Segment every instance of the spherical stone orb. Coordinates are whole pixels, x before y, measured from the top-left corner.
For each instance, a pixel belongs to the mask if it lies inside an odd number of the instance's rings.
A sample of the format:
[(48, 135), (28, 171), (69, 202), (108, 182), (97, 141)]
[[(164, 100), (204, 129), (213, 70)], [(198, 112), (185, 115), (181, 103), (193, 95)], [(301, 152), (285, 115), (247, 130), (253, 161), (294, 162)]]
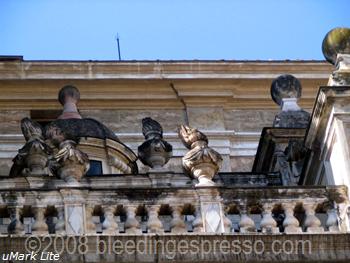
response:
[(337, 56), (337, 54), (350, 54), (350, 28), (343, 28), (339, 27), (333, 29), (327, 33), (322, 43), (322, 51), (327, 61), (333, 64), (335, 64)]
[(67, 102), (71, 102), (76, 103), (78, 102), (80, 98), (80, 94), (79, 89), (72, 85), (66, 85), (59, 91), (58, 98), (58, 99), (62, 106), (63, 105)]
[(300, 98), (301, 96), (301, 91), (302, 89), (300, 81), (292, 75), (286, 74), (282, 75), (281, 75), (275, 79), (273, 81), (271, 85), (271, 96), (275, 103), (279, 105), (281, 105), (283, 97), (284, 98)]

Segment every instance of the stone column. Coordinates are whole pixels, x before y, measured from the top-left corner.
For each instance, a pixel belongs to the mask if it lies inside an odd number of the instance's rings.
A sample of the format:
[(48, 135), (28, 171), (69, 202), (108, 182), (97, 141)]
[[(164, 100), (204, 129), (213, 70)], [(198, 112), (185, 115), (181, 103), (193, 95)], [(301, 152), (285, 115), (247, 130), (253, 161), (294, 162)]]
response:
[(195, 218), (192, 224), (193, 224), (193, 232), (204, 232), (204, 227), (203, 223), (202, 214), (200, 207), (201, 206), (197, 206), (195, 212)]
[(105, 218), (102, 224), (103, 230), (104, 228), (103, 233), (106, 234), (110, 235), (114, 235), (119, 233), (118, 229), (118, 225), (116, 222), (114, 214), (115, 210), (116, 209), (112, 206), (105, 206), (104, 209), (104, 216)]
[(284, 232), (288, 234), (289, 233), (302, 233), (302, 230), (300, 226), (299, 228), (299, 222), (296, 217), (295, 219), (294, 213), (295, 203), (291, 202), (287, 202), (289, 203), (283, 203), (282, 206), (283, 209), (285, 214), (285, 218), (283, 222)]
[(327, 229), (328, 227), (329, 232), (339, 232), (340, 230), (338, 223), (337, 209), (333, 208), (331, 208), (327, 210), (327, 215), (328, 215), (326, 223)]
[(86, 205), (88, 206), (85, 206), (86, 218), (86, 233), (93, 234), (97, 233), (96, 232), (96, 226), (93, 221), (93, 215), (94, 207), (90, 205)]
[(151, 207), (150, 205), (148, 210), (149, 216), (147, 224), (148, 232), (149, 233), (162, 233), (164, 232), (163, 227), (163, 225), (159, 218), (159, 213), (160, 205), (152, 205)]
[(317, 204), (313, 203), (304, 203), (303, 205), (305, 212), (306, 218), (304, 223), (307, 232), (315, 233), (324, 231), (323, 227), (321, 227), (321, 223), (319, 219), (316, 217), (315, 212), (315, 211)]
[(256, 229), (254, 221), (248, 216), (247, 211), (247, 207), (245, 206), (241, 206), (240, 211), (241, 218), (239, 224), (241, 234), (242, 233), (256, 232)]
[(182, 206), (179, 206), (177, 205), (173, 207), (172, 217), (173, 217), (171, 221), (171, 232), (174, 233), (182, 233), (186, 232), (186, 225), (183, 219), (182, 218), (181, 212), (182, 210)]
[(279, 233), (279, 228), (277, 227), (277, 223), (274, 218), (273, 219), (272, 212), (273, 204), (269, 203), (265, 203), (263, 206), (263, 212), (262, 219), (260, 224), (263, 233)]
[(58, 213), (57, 218), (57, 222), (55, 226), (55, 233), (61, 235), (65, 235), (66, 231), (65, 230), (65, 226), (64, 211), (64, 207), (62, 206), (58, 207), (56, 207)]
[(48, 227), (45, 221), (45, 217), (44, 215), (46, 208), (44, 207), (37, 207), (35, 210), (35, 221), (32, 227), (33, 233), (33, 234), (40, 235), (48, 234)]
[(129, 234), (142, 234), (142, 232), (140, 228), (140, 224), (138, 220), (136, 218), (136, 212), (137, 206), (135, 205), (128, 205), (126, 208), (127, 216), (125, 224), (125, 232)]

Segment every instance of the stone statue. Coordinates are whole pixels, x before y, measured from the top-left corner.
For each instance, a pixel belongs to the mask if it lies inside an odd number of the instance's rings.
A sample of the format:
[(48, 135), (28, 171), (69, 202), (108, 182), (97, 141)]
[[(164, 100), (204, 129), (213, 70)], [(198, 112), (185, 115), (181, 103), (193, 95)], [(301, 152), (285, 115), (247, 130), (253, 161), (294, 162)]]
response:
[(179, 130), (179, 136), (184, 144), (190, 151), (182, 158), (182, 162), (184, 170), (198, 180), (199, 182), (195, 187), (204, 186), (212, 186), (216, 184), (211, 180), (219, 170), (223, 159), (220, 154), (208, 146), (208, 140), (206, 135), (196, 129), (191, 128), (187, 126), (182, 125)]
[(275, 103), (281, 107), (281, 111), (276, 116), (272, 127), (293, 128), (306, 128), (308, 125), (310, 117), (310, 114), (299, 107), (300, 106), (296, 103), (301, 96), (301, 92), (302, 88), (300, 83), (298, 79), (291, 75), (286, 74), (280, 76), (273, 81), (271, 85), (271, 96)]
[(10, 176), (14, 176), (21, 175), (22, 173), (26, 174), (37, 175), (45, 174), (45, 168), (47, 167), (49, 156), (51, 153), (50, 147), (46, 144), (44, 140), (42, 128), (40, 124), (34, 121), (29, 118), (25, 118), (21, 120), (21, 129), (25, 139), (26, 143), (18, 152), (16, 156), (13, 160), (14, 163), (10, 171)]
[(172, 146), (167, 142), (163, 138), (163, 131), (161, 125), (156, 121), (148, 117), (142, 120), (142, 132), (145, 137), (146, 141), (142, 145), (138, 147), (138, 154), (139, 158), (142, 162), (142, 163), (155, 169), (159, 169), (163, 167), (169, 160), (172, 155)]

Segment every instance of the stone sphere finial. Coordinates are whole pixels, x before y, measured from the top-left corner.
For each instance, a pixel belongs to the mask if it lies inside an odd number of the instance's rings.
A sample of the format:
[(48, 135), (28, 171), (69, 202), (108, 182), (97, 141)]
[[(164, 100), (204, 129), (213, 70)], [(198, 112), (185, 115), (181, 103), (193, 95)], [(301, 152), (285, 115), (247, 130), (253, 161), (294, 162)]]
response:
[(57, 118), (60, 119), (80, 119), (82, 118), (78, 111), (77, 106), (77, 104), (80, 98), (80, 93), (78, 89), (75, 86), (71, 85), (66, 85), (59, 91), (58, 98), (59, 102), (63, 105), (64, 108), (62, 114)]
[(301, 97), (301, 91), (302, 89), (301, 84), (299, 80), (293, 76), (288, 74), (284, 74), (274, 79), (271, 85), (271, 96), (275, 103), (279, 105), (283, 104), (282, 103), (282, 99), (287, 98), (297, 98), (297, 99)]
[(345, 28), (339, 27), (333, 29), (327, 33), (322, 43), (322, 51), (327, 61), (333, 64), (337, 63), (336, 62), (337, 56), (339, 54), (350, 54), (350, 28)]
[(60, 89), (58, 96), (58, 99), (61, 104), (61, 105), (65, 105), (68, 102), (77, 104), (76, 103), (79, 101), (80, 97), (80, 93), (78, 89), (75, 86), (71, 85), (67, 85)]

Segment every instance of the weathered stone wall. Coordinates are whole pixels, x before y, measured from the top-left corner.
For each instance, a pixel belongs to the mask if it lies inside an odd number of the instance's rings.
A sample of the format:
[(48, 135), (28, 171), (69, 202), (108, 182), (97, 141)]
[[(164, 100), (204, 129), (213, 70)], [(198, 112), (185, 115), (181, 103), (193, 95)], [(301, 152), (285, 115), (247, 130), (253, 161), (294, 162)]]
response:
[(142, 133), (142, 119), (146, 117), (150, 117), (156, 120), (161, 124), (164, 131), (167, 132), (174, 132), (177, 130), (178, 126), (185, 123), (185, 115), (183, 110), (140, 110), (126, 110), (123, 109), (119, 110), (81, 110), (80, 112), (83, 117), (89, 117), (94, 118), (98, 120), (104, 124), (113, 131), (119, 133)]
[(27, 117), (29, 117), (29, 111), (21, 111), (7, 110), (4, 110), (0, 111), (0, 124), (1, 122), (0, 129), (0, 134), (21, 134), (20, 122), (22, 118)]
[[(2, 110), (0, 113), (0, 124), (1, 122), (0, 129), (0, 176), (8, 176), (10, 169), (12, 165), (12, 158), (16, 155), (17, 151), (21, 146), (22, 138), (21, 134), (20, 121), (25, 117), (29, 117), (29, 111)], [(15, 141), (13, 141), (13, 135), (21, 135), (17, 137)], [(17, 141), (21, 142), (18, 145)]]
[(244, 132), (253, 131), (261, 131), (263, 127), (272, 126), (275, 116), (278, 112), (277, 106), (275, 110), (266, 110), (262, 109), (258, 110), (224, 110), (224, 120), (226, 129)]

